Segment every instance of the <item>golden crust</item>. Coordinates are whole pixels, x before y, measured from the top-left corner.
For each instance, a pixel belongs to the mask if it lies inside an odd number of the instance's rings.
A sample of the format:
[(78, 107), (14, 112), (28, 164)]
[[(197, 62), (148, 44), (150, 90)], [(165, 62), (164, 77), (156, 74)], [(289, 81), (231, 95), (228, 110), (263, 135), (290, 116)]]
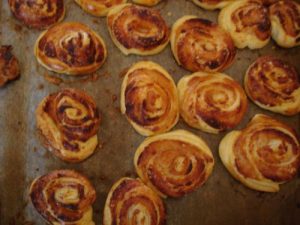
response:
[(138, 148), (134, 157), (134, 164), (139, 177), (143, 180), (145, 184), (152, 188), (156, 192), (163, 197), (169, 196), (172, 197), (180, 197), (195, 190), (206, 182), (212, 171), (214, 163), (214, 158), (209, 148), (201, 138), (187, 131), (181, 130), (177, 130), (171, 132), (154, 136), (146, 139)]
[(131, 4), (123, 4), (113, 8), (113, 9), (109, 11), (107, 18), (107, 22), (110, 35), (115, 45), (120, 49), (123, 54), (127, 55), (131, 54), (144, 55), (152, 55), (156, 54), (160, 52), (165, 48), (169, 41), (169, 35), (170, 31), (166, 23), (163, 18), (157, 10)]
[(235, 0), (193, 0), (194, 3), (200, 7), (208, 10), (212, 10), (219, 9), (223, 8)]
[(295, 68), (289, 64), (277, 58), (270, 56), (264, 56), (257, 59), (248, 69), (245, 76), (244, 83), (246, 92), (250, 99), (256, 104), (261, 107), (265, 109), (285, 115), (289, 115), (289, 116), (298, 114), (300, 111), (300, 83), (299, 76)]
[(178, 96), (175, 84), (172, 78), (167, 71), (157, 64), (150, 61), (140, 61), (132, 66), (127, 72), (124, 78), (121, 89), (121, 112), (126, 115), (126, 117), (136, 131), (142, 135), (147, 136), (153, 135), (165, 132), (171, 129), (177, 123), (179, 116)]
[(191, 75), (181, 78), (177, 86), (179, 97), (180, 113), (186, 123), (193, 127), (209, 133), (218, 133), (225, 130), (233, 128), (238, 125), (243, 118), (247, 110), (248, 106), (247, 96), (240, 85), (230, 77), (224, 74), (218, 73), (197, 72)]
[(262, 5), (260, 1), (254, 0), (239, 0), (230, 4), (221, 10), (219, 15), (218, 20), (219, 25), (229, 32), (234, 41), (236, 47), (241, 48), (247, 47), (251, 49), (256, 49), (261, 48), (268, 44), (271, 36), (271, 25), (269, 17), (267, 8)]
[(222, 140), (219, 146), (219, 155), (224, 165), (234, 177), (248, 187), (255, 190), (267, 192), (275, 192), (279, 191), (279, 184), (289, 181), (295, 177), (300, 167), (300, 148), (299, 139), (293, 129), (281, 122), (261, 114), (257, 114), (243, 130), (239, 131), (233, 131), (227, 134)]
[(95, 225), (92, 216), (93, 212), (92, 205), (96, 198), (96, 192), (94, 188), (87, 178), (76, 171), (70, 170), (56, 170), (34, 180), (31, 185), (29, 193), (32, 204), (41, 216), (49, 223), (55, 225), (65, 225), (69, 224), (76, 225)]
[(147, 6), (153, 6), (159, 3), (161, 0), (133, 0), (134, 3)]
[(98, 143), (97, 133), (99, 128), (100, 120), (100, 116), (93, 99), (84, 92), (76, 89), (65, 89), (61, 91), (50, 95), (43, 99), (43, 100), (39, 105), (36, 111), (37, 126), (43, 136), (45, 147), (62, 160), (69, 162), (79, 162), (90, 156), (94, 151)]
[(213, 72), (222, 71), (229, 67), (233, 62), (236, 54), (236, 50), (233, 42), (229, 34), (216, 24), (215, 24), (210, 21), (189, 15), (190, 16), (184, 16), (176, 21), (172, 27), (171, 38), (171, 46), (174, 57), (179, 65), (192, 72), (201, 71)]
[(83, 24), (75, 22), (64, 22), (66, 23), (61, 23), (52, 27), (40, 35), (35, 44), (34, 53), (39, 63), (47, 69), (58, 73), (62, 73), (72, 75), (79, 75), (92, 73), (99, 69), (106, 59), (107, 53), (106, 47), (101, 37), (88, 27)]

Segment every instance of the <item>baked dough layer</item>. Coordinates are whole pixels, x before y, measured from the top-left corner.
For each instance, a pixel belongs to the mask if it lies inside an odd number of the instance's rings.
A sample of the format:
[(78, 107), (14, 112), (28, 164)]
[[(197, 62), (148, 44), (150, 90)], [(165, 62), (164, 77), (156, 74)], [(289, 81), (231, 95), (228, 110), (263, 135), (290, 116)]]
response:
[(223, 8), (235, 0), (193, 0), (194, 3), (200, 7), (208, 10), (220, 9)]
[(147, 6), (153, 6), (159, 3), (161, 0), (133, 0), (134, 3)]

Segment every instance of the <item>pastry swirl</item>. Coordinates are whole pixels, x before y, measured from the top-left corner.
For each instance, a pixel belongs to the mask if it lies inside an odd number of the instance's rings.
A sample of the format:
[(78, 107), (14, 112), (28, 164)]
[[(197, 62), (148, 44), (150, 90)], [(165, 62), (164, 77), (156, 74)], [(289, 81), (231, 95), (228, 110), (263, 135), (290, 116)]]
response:
[(49, 150), (62, 160), (70, 162), (79, 162), (90, 156), (94, 151), (98, 143), (97, 133), (99, 128), (100, 120), (100, 116), (94, 100), (84, 92), (76, 89), (65, 89), (61, 91), (47, 96), (39, 105), (36, 111), (37, 126), (45, 139), (45, 144), (48, 150)]
[(226, 6), (235, 0), (193, 0), (194, 3), (200, 7), (208, 10), (220, 9)]
[(96, 198), (96, 192), (94, 188), (87, 178), (79, 173), (72, 170), (57, 170), (49, 173), (34, 180), (30, 188), (30, 197), (33, 205), (41, 216), (49, 223), (55, 225), (95, 225), (92, 218), (93, 212), (92, 205)]
[(267, 8), (262, 5), (260, 1), (254, 0), (238, 0), (240, 1), (235, 1), (224, 8), (221, 11), (218, 19), (219, 25), (229, 32), (234, 41), (236, 47), (241, 48), (249, 47), (251, 49), (256, 49), (264, 47), (269, 42), (271, 35), (271, 25), (269, 17)]
[(147, 6), (153, 6), (159, 3), (161, 0), (133, 0), (134, 3)]
[(9, 5), (12, 12), (14, 16), (24, 24), (29, 27), (39, 29), (43, 29), (47, 28), (56, 23), (63, 20), (65, 13), (64, 0), (8, 0)]
[(124, 4), (113, 8), (109, 13), (107, 17), (107, 21), (110, 34), (113, 41), (118, 48), (126, 55), (130, 54), (145, 55), (151, 55), (156, 54), (163, 50), (168, 43), (169, 39), (169, 29), (166, 23), (163, 18), (157, 10), (131, 4)]
[(193, 72), (200, 71), (206, 71), (211, 72), (222, 71), (229, 67), (233, 62), (236, 54), (236, 50), (233, 42), (229, 34), (216, 24), (204, 19), (197, 18), (196, 16), (184, 16), (174, 23), (171, 34), (171, 46), (173, 54), (178, 64), (188, 70)]
[(291, 1), (287, 0), (288, 1), (280, 1), (270, 6), (269, 13), (271, 21), (272, 29), (272, 37), (279, 46), (287, 48), (298, 46), (300, 45), (300, 4), (295, 1)]
[(225, 74), (198, 72), (191, 75), (183, 77), (178, 83), (179, 102), (180, 108), (180, 113), (186, 123), (193, 127), (210, 133), (218, 133), (225, 130), (230, 129), (238, 125), (243, 118), (247, 110), (248, 103), (246, 94), (245, 93), (240, 85), (230, 77)]
[(104, 213), (103, 225), (131, 225), (135, 224), (152, 225), (166, 225), (166, 211), (163, 203), (159, 196), (148, 187), (139, 180), (130, 178), (123, 178), (114, 184), (109, 193), (105, 204)]
[(95, 16), (106, 16), (110, 9), (118, 5), (123, 4), (127, 2), (127, 0), (75, 0), (76, 3), (86, 12)]
[(277, 58), (270, 56), (264, 56), (257, 59), (247, 70), (244, 82), (246, 92), (249, 97), (254, 103), (263, 108), (275, 112), (280, 113), (284, 115), (295, 115), (300, 112), (300, 83), (299, 76), (295, 68), (289, 64)]
[(206, 182), (212, 171), (214, 163), (214, 158), (209, 148), (203, 140), (197, 136), (189, 132), (182, 130), (178, 130), (148, 138), (139, 146), (135, 154), (134, 161), (135, 167), (138, 174), (145, 183), (159, 194), (164, 197), (168, 196), (173, 197), (180, 197), (195, 190), (197, 188)]
[(172, 78), (167, 71), (157, 64), (149, 61), (140, 61), (132, 66), (125, 75), (122, 85), (121, 92), (121, 112), (125, 115), (136, 131), (142, 135), (147, 136), (165, 132), (171, 129), (177, 123), (179, 116), (178, 96), (175, 84)]
[(296, 176), (300, 166), (300, 150), (299, 139), (293, 129), (279, 121), (267, 116), (258, 113), (242, 131), (233, 131), (226, 135), (222, 140), (219, 147), (219, 152), (222, 162), (231, 174), (238, 180), (248, 187), (258, 191), (273, 192), (279, 191), (279, 184), (289, 181)]
[(35, 56), (40, 64), (49, 70), (59, 73), (63, 73), (71, 75), (79, 75), (91, 73), (95, 71), (104, 63), (107, 54), (106, 47), (101, 37), (84, 24), (73, 22), (65, 22), (52, 27), (48, 30), (42, 33), (36, 42), (35, 47)]

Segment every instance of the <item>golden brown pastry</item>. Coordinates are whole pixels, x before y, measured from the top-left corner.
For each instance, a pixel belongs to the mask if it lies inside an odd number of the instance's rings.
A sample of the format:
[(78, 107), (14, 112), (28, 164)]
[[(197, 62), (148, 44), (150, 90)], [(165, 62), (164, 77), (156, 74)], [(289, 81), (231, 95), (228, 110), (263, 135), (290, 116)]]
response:
[(34, 52), (37, 59), (40, 64), (49, 70), (59, 73), (62, 73), (72, 75), (80, 75), (95, 72), (105, 61), (107, 54), (106, 47), (101, 37), (88, 27), (83, 24), (75, 22), (65, 22), (52, 27), (41, 34), (36, 42)]
[(166, 225), (166, 211), (163, 203), (159, 196), (148, 187), (144, 184), (138, 179), (127, 178), (123, 178), (114, 184), (109, 193), (105, 205), (104, 212), (103, 225), (131, 225), (135, 224), (152, 225)]
[(127, 118), (137, 132), (144, 136), (148, 136), (165, 132), (171, 129), (177, 123), (179, 116), (178, 96), (175, 84), (172, 78), (167, 71), (157, 64), (150, 61), (140, 61), (132, 66), (127, 72), (124, 78), (121, 89), (121, 112), (126, 115)]
[(92, 205), (96, 198), (96, 192), (94, 188), (87, 178), (76, 171), (70, 170), (56, 170), (34, 180), (30, 188), (30, 197), (34, 206), (38, 212), (49, 224), (58, 225), (96, 225), (93, 221), (93, 212)]
[(238, 0), (230, 4), (221, 10), (220, 14), (218, 19), (219, 25), (229, 32), (234, 41), (236, 47), (241, 48), (247, 47), (251, 49), (256, 49), (264, 47), (269, 42), (271, 35), (271, 25), (268, 13), (268, 9), (260, 2), (256, 0)]
[(36, 111), (37, 126), (40, 130), (45, 140), (44, 140), (46, 148), (51, 151), (55, 155), (61, 159), (68, 162), (79, 162), (90, 156), (94, 151), (98, 143), (97, 133), (99, 128), (100, 120), (100, 116), (94, 100), (84, 92), (76, 89), (72, 89), (68, 88), (48, 96), (40, 103)]
[(195, 128), (211, 133), (218, 133), (225, 130), (233, 128), (238, 125), (243, 118), (247, 110), (248, 103), (246, 95), (239, 83), (235, 81), (230, 77), (224, 74), (218, 73), (197, 72), (191, 75), (181, 78), (177, 85), (179, 96), (180, 113), (186, 123)]
[(279, 46), (287, 48), (298, 46), (300, 45), (300, 4), (295, 1), (285, 0), (287, 1), (281, 1), (274, 4), (270, 6), (269, 11), (272, 27), (272, 37), (276, 42)]
[(297, 115), (300, 111), (300, 83), (299, 76), (295, 68), (291, 65), (279, 59), (272, 56), (264, 56), (257, 59), (248, 69), (246, 73), (244, 83), (246, 92), (249, 97), (254, 103), (263, 108), (275, 112), (280, 113), (284, 115)]
[(12, 49), (12, 46), (1, 46), (0, 51), (0, 87), (4, 86), (9, 81), (17, 79), (20, 75), (20, 70), (18, 61), (15, 56), (11, 53)]
[(226, 6), (235, 0), (193, 0), (194, 3), (202, 8), (209, 10), (220, 9)]
[(214, 163), (214, 158), (209, 148), (201, 138), (187, 131), (181, 130), (177, 130), (171, 132), (148, 138), (139, 146), (135, 154), (134, 163), (137, 173), (144, 182), (146, 184), (162, 196), (179, 197), (191, 192), (206, 182), (212, 171)]
[(161, 0), (133, 0), (134, 3), (147, 6), (153, 6), (159, 3)]
[(282, 1), (280, 0), (258, 0), (261, 1), (265, 6), (269, 6), (279, 1)]
[(255, 190), (269, 192), (275, 192), (279, 191), (279, 184), (289, 181), (295, 177), (300, 167), (300, 150), (299, 139), (293, 129), (279, 121), (267, 116), (258, 113), (242, 131), (233, 131), (226, 135), (222, 140), (219, 147), (219, 152), (222, 162), (231, 174), (234, 177), (248, 187)]
[(116, 7), (109, 11), (107, 18), (108, 28), (112, 39), (116, 46), (126, 55), (132, 54), (143, 55), (151, 55), (156, 54), (162, 51), (169, 42), (169, 29), (166, 23), (163, 18), (157, 10), (131, 4), (123, 4)]
[(118, 5), (123, 4), (127, 2), (127, 0), (75, 0), (76, 3), (85, 11), (95, 16), (106, 16), (110, 9)]
[(47, 28), (56, 23), (63, 20), (65, 13), (64, 0), (8, 0), (9, 5), (12, 12), (15, 17), (27, 26), (38, 29), (43, 29)]
[(233, 42), (229, 34), (213, 22), (203, 19), (198, 18), (195, 16), (184, 16), (175, 22), (172, 28), (171, 37), (171, 46), (173, 54), (178, 64), (188, 70), (193, 72), (200, 71), (206, 71), (211, 72), (222, 71), (229, 67), (233, 62), (236, 54), (236, 50)]

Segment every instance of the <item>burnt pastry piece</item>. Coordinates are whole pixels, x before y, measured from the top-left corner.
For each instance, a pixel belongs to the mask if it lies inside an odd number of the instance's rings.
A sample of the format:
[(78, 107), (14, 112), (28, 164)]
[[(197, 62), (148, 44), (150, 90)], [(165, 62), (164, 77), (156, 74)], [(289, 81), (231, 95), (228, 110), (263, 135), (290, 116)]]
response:
[(157, 10), (131, 4), (122, 4), (124, 5), (117, 6), (110, 10), (107, 17), (107, 22), (109, 31), (112, 39), (116, 46), (126, 55), (132, 54), (143, 55), (151, 55), (156, 54), (163, 50), (169, 41), (169, 29), (166, 23), (163, 18)]
[(194, 3), (200, 7), (208, 10), (220, 9), (226, 6), (235, 0), (193, 0)]
[(153, 191), (138, 179), (127, 178), (123, 178), (116, 182), (113, 186), (109, 192), (105, 205), (104, 212), (103, 225), (127, 225), (131, 224), (160, 225), (166, 225), (166, 211), (163, 203), (159, 196)]
[(246, 92), (250, 99), (256, 104), (262, 108), (285, 115), (297, 115), (300, 111), (300, 84), (299, 75), (294, 67), (286, 62), (272, 56), (264, 56), (257, 59), (248, 69), (246, 73), (244, 83)]
[(93, 212), (92, 205), (96, 198), (96, 192), (94, 188), (87, 178), (76, 171), (70, 170), (55, 170), (34, 180), (30, 188), (30, 198), (33, 205), (38, 212), (49, 224), (58, 225), (96, 225), (93, 221)]
[(147, 136), (165, 132), (171, 129), (177, 123), (179, 116), (178, 96), (175, 84), (172, 78), (167, 71), (157, 64), (149, 61), (142, 61), (135, 64), (129, 69), (124, 78), (121, 89), (121, 112), (126, 115), (127, 118), (136, 131), (142, 135)]
[(181, 130), (177, 130), (171, 132), (154, 136), (146, 139), (138, 148), (135, 154), (134, 163), (137, 173), (144, 182), (144, 183), (150, 187), (163, 197), (169, 196), (172, 197), (180, 197), (195, 190), (206, 182), (212, 171), (214, 163), (214, 158), (209, 148), (201, 138), (187, 131)]
[(222, 71), (229, 67), (233, 62), (236, 54), (236, 50), (233, 42), (229, 34), (215, 23), (207, 20), (198, 18), (195, 16), (184, 16), (175, 22), (172, 28), (171, 37), (171, 46), (173, 54), (178, 64), (184, 68), (192, 72), (201, 71), (213, 72)]
[(68, 162), (79, 162), (90, 156), (94, 151), (98, 143), (97, 133), (99, 128), (100, 120), (100, 116), (94, 100), (84, 92), (76, 89), (65, 89), (61, 91), (50, 95), (43, 99), (43, 100), (39, 105), (36, 111), (37, 126), (45, 140), (44, 141), (45, 147), (55, 155), (61, 159)]
[(240, 85), (230, 77), (225, 74), (198, 72), (191, 75), (181, 78), (177, 85), (179, 97), (180, 113), (186, 123), (193, 127), (209, 133), (217, 133), (233, 128), (238, 125), (243, 118), (247, 110), (248, 106), (247, 96)]
[(269, 13), (271, 21), (272, 29), (272, 37), (279, 46), (287, 48), (295, 47), (300, 45), (300, 4), (295, 1), (291, 1), (287, 0), (288, 1), (280, 1), (270, 6)]
[(62, 73), (72, 75), (80, 75), (92, 73), (99, 69), (106, 59), (107, 53), (106, 47), (101, 37), (88, 27), (83, 24), (75, 22), (65, 22), (54, 26), (42, 33), (36, 42), (34, 52), (37, 59), (40, 64), (49, 70), (59, 73)]
[(247, 47), (251, 49), (256, 49), (264, 47), (269, 42), (271, 35), (271, 24), (268, 13), (268, 9), (260, 2), (256, 0), (238, 0), (230, 4), (221, 10), (218, 19), (219, 25), (229, 32), (234, 41), (236, 47), (241, 48)]
[(127, 2), (127, 0), (75, 0), (76, 3), (86, 12), (95, 16), (106, 16), (110, 9), (118, 5), (123, 4)]
[(4, 86), (9, 81), (17, 79), (20, 75), (20, 70), (18, 61), (15, 56), (11, 53), (12, 49), (12, 46), (1, 46), (0, 51), (0, 87)]
[(147, 6), (153, 6), (159, 3), (161, 0), (133, 0), (134, 3)]
[(15, 17), (27, 26), (38, 29), (43, 29), (47, 28), (56, 23), (63, 20), (65, 13), (64, 0), (8, 0), (9, 5), (12, 12)]

